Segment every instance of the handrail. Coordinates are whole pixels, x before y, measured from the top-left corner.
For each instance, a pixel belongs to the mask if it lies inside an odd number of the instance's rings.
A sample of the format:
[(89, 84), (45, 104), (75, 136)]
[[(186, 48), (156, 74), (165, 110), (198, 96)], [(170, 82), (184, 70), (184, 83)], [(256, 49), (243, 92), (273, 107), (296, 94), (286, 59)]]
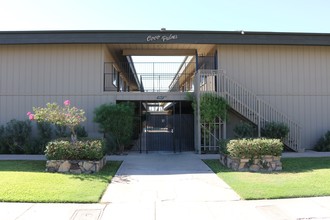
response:
[(284, 114), (275, 108), (258, 97), (257, 95), (229, 77), (223, 70), (199, 70), (196, 75), (200, 78), (200, 82), (202, 82), (200, 88), (200, 92), (216, 92), (220, 96), (226, 99), (232, 109), (233, 109), (246, 118), (258, 126), (258, 135), (260, 136), (261, 129), (265, 126), (266, 122), (280, 122), (286, 124), (289, 128), (289, 132), (288, 136), (284, 139), (284, 143), (290, 148), (295, 151), (299, 151), (300, 141), (300, 131), (301, 129), (299, 125)]

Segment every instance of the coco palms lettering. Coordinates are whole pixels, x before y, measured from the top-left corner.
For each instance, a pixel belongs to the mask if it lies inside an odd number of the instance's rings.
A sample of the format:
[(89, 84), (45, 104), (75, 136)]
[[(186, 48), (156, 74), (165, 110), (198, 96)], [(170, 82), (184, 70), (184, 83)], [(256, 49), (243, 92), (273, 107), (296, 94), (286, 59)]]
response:
[(156, 41), (160, 41), (164, 42), (173, 40), (178, 39), (178, 35), (168, 34), (170, 35), (151, 35), (147, 36), (146, 41), (149, 42)]

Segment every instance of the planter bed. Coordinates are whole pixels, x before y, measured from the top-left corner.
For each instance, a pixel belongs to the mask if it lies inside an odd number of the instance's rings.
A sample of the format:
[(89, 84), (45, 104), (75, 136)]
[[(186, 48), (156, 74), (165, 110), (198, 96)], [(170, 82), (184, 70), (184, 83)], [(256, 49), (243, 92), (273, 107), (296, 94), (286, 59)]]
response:
[(67, 173), (76, 174), (89, 174), (98, 172), (105, 166), (106, 162), (106, 158), (105, 156), (100, 160), (96, 161), (82, 160), (47, 160), (46, 165), (46, 171), (49, 172)]
[(238, 158), (232, 157), (228, 155), (221, 153), (220, 154), (220, 163), (225, 166), (236, 171), (248, 171), (259, 172), (268, 171), (266, 172), (275, 171), (281, 171), (282, 169), (282, 164), (280, 160), (281, 156), (272, 156), (266, 155), (256, 159)]

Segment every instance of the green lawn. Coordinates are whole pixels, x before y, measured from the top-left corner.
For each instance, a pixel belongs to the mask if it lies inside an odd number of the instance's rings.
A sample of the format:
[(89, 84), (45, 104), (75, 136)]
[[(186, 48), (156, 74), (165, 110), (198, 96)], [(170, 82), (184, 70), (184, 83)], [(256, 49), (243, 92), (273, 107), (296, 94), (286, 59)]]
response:
[(244, 199), (250, 200), (253, 199), (266, 199), (285, 198), (302, 197), (325, 196), (330, 196), (330, 158), (282, 158), (281, 160), (283, 164), (283, 171), (275, 173), (263, 173), (241, 172), (235, 172), (221, 165), (218, 160), (203, 160), (215, 173), (229, 185)]
[(121, 162), (110, 161), (99, 173), (90, 175), (84, 174), (77, 175), (67, 174), (49, 173), (45, 172), (45, 161), (0, 161), (0, 202), (72, 202), (85, 203), (98, 202), (111, 179), (115, 174), (119, 167)]

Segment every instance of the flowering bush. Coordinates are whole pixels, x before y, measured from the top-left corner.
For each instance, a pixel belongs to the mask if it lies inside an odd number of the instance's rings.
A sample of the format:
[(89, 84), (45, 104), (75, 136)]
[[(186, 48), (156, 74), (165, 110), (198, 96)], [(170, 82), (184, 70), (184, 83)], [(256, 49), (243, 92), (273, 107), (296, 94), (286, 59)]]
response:
[(282, 152), (283, 148), (283, 143), (278, 139), (270, 139), (259, 138), (255, 139), (243, 139), (231, 140), (227, 145), (226, 149), (229, 155), (233, 157), (244, 158), (258, 158), (263, 155), (280, 156)]
[(71, 107), (71, 105), (70, 100), (66, 100), (63, 107), (60, 106), (56, 103), (48, 103), (46, 104), (46, 108), (38, 107), (33, 107), (34, 114), (30, 112), (27, 113), (27, 117), (28, 116), (30, 120), (35, 120), (38, 122), (46, 122), (54, 124), (60, 126), (66, 126), (70, 129), (71, 133), (71, 138), (72, 142), (76, 142), (77, 141), (77, 137), (75, 129), (76, 125), (77, 126), (81, 123), (86, 120), (86, 117), (84, 116), (85, 112), (81, 109), (79, 109), (75, 107)]

